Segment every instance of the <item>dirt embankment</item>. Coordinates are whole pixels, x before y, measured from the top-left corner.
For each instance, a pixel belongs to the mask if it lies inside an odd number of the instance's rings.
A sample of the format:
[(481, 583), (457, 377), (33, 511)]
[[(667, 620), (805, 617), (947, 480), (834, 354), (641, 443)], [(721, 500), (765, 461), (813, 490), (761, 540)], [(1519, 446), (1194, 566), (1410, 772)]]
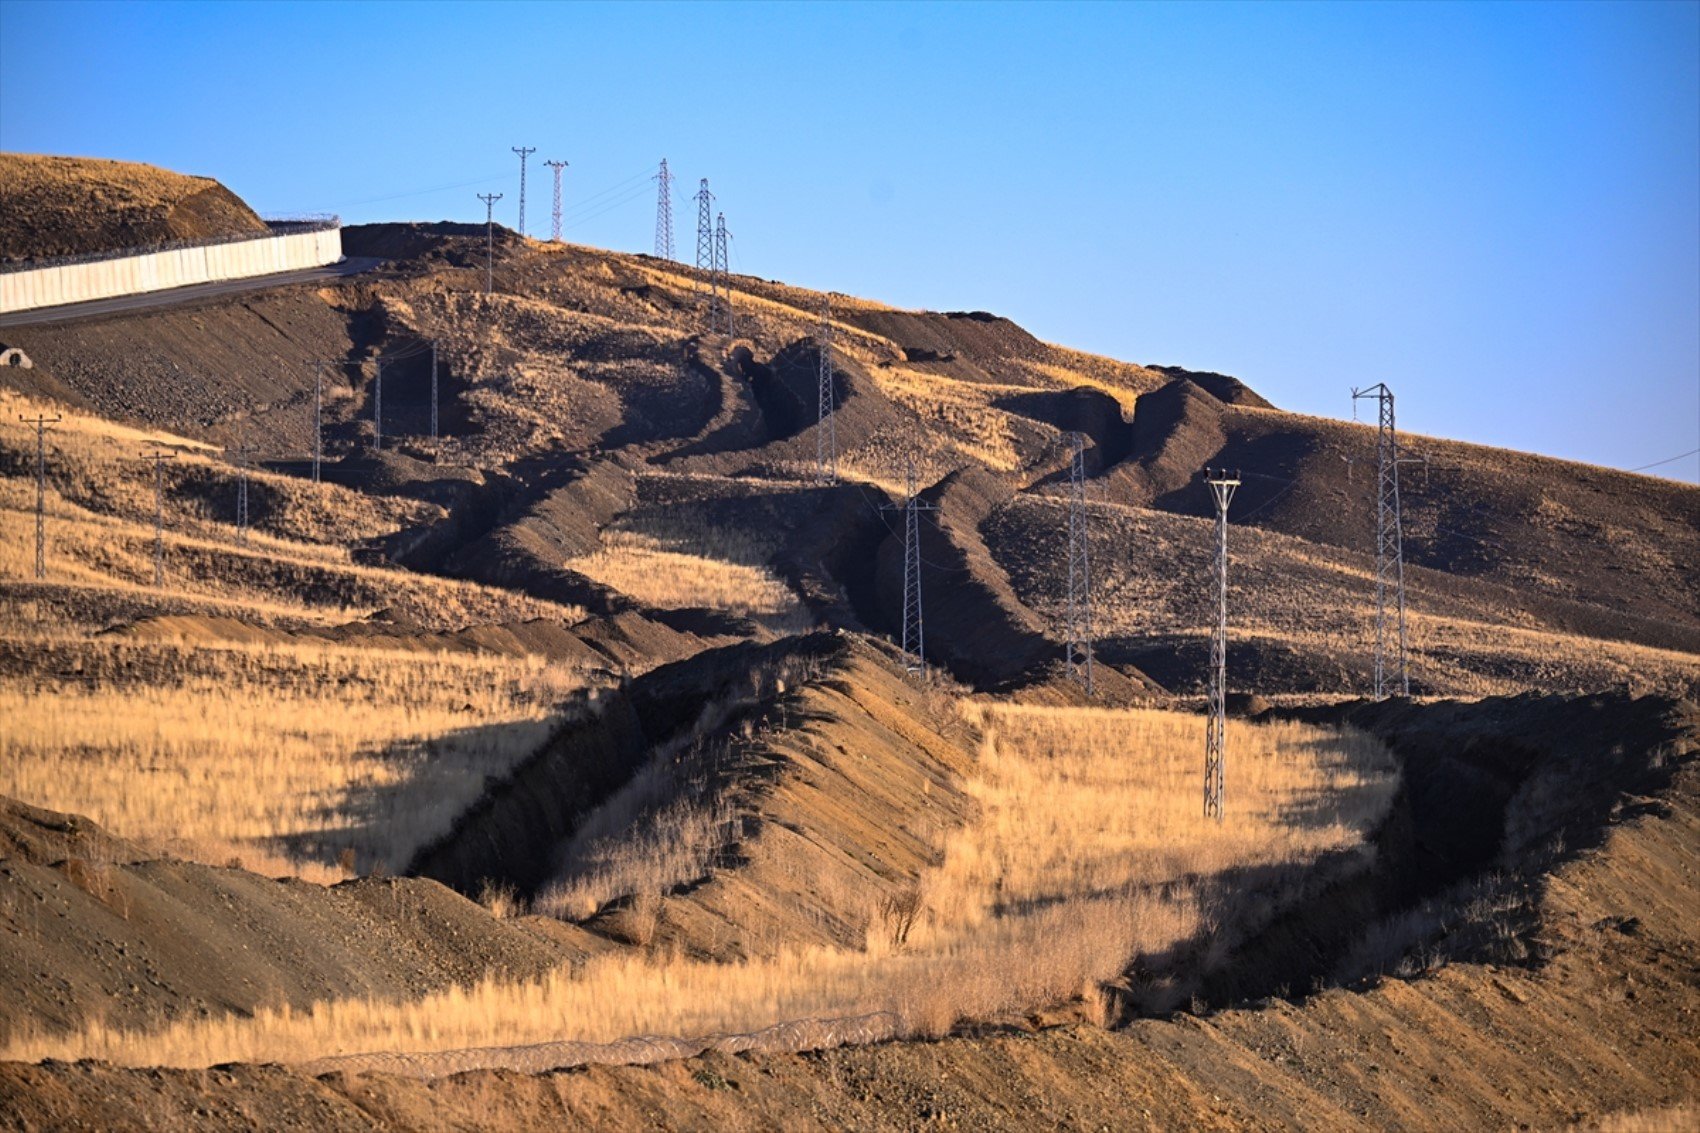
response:
[[(1615, 1113), (1645, 1113), (1642, 1128), (1683, 1128), (1695, 1110), (1700, 1053), (1692, 1041), (1700, 1004), (1692, 979), (1700, 954), (1692, 929), (1700, 898), (1700, 776), (1694, 708), (1668, 702), (1525, 698), (1470, 704), (1357, 706), (1345, 714), (1406, 743), (1412, 760), (1452, 758), (1474, 736), (1479, 750), (1463, 760), (1509, 782), (1497, 848), (1487, 856), (1487, 870), (1534, 867), (1511, 880), (1528, 888), (1516, 902), (1493, 890), (1459, 889), (1456, 903), (1424, 917), (1440, 934), (1414, 950), (1409, 975), (1205, 1013), (1139, 1020), (1120, 1030), (1013, 1022), (993, 1032), (793, 1054), (713, 1054), (651, 1066), (597, 1066), (540, 1074), (485, 1070), (429, 1080), (355, 1072), (311, 1077), (276, 1066), (229, 1066), (210, 1071), (137, 1071), (69, 1064), (0, 1066), (0, 1102), (24, 1121), (48, 1126), (74, 1120), (116, 1128), (162, 1127), (328, 1129), (491, 1127), (516, 1129), (583, 1122), (607, 1129), (927, 1128), (1244, 1129), (1561, 1128)], [(1492, 952), (1518, 940), (1529, 950), (1519, 961)], [(1512, 918), (1484, 934), (1482, 920)]]
[[(488, 881), (510, 884), (524, 897), (534, 897), (562, 866), (562, 853), (588, 818), (615, 830), (676, 803), (724, 817), (721, 843), (708, 854), (701, 877), (685, 878), (660, 895), (615, 889), (585, 925), (602, 936), (638, 945), (676, 945), (696, 955), (733, 959), (806, 944), (859, 948), (879, 899), (909, 884), (940, 858), (944, 834), (963, 821), (969, 804), (960, 782), (973, 757), (957, 727), (928, 723), (932, 708), (882, 651), (850, 636), (818, 634), (765, 646), (737, 645), (657, 669), (610, 696), (597, 716), (569, 726), (470, 809), (446, 838), (421, 852), (409, 870), (474, 894)], [(641, 774), (655, 779), (658, 797), (619, 803), (613, 797)]]
[[(1013, 489), (994, 474), (971, 467), (952, 474), (920, 496), (930, 509), (920, 517), (919, 539), (927, 657), (948, 667), (958, 678), (982, 688), (1013, 683), (1036, 672), (1058, 653), (1037, 616), (1019, 602), (1002, 568), (994, 561), (980, 534), (980, 525), (1013, 495)], [(901, 629), (904, 597), (903, 577), (902, 512), (892, 511), (892, 533), (880, 548), (878, 588), (885, 625), (895, 631)]]
[(541, 920), (501, 921), (435, 882), (411, 879), (364, 879), (329, 888), (248, 874), (235, 862), (223, 869), (151, 857), (86, 820), (0, 799), (0, 1031), (69, 1029), (100, 1019), (110, 1026), (141, 1029), (178, 1017), (243, 1012), (283, 1002), (302, 1009), (318, 1000), (350, 996), (409, 998), (504, 971), (520, 979), (541, 974), (600, 947), (594, 938), (561, 923)]
[(0, 153), (0, 261), (30, 260), (144, 248), (169, 241), (214, 239), (243, 233), (264, 234), (269, 229), (239, 197), (211, 178), (187, 176), (144, 164), (99, 159)]

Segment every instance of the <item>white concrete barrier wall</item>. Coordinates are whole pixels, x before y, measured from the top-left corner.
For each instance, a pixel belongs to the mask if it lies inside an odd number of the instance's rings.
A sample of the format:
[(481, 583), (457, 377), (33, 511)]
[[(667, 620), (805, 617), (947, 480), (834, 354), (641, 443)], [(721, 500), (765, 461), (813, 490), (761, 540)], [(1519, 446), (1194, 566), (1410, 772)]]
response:
[(0, 273), (0, 314), (214, 282), (260, 276), (324, 266), (342, 260), (340, 227), (292, 233), (236, 242), (188, 247), (103, 260)]

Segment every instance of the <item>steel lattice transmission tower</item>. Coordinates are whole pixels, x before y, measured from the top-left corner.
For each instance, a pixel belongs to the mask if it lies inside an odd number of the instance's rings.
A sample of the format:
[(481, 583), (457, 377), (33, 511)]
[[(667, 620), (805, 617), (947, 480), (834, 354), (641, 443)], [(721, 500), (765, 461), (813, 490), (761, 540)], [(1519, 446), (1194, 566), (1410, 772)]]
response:
[(663, 158), (656, 178), (658, 187), (655, 235), (655, 257), (671, 261), (675, 259), (675, 250), (672, 211), (672, 178), (667, 161)]
[(486, 293), (493, 292), (493, 204), (503, 198), (501, 193), (492, 194), (477, 194), (478, 198), (486, 204), (487, 210), (487, 282)]
[(836, 484), (838, 479), (835, 421), (835, 377), (832, 350), (832, 333), (830, 299), (824, 299), (818, 336), (819, 365), (818, 376), (817, 479), (822, 484)]
[[(718, 308), (724, 333), (730, 337), (733, 333), (734, 327), (728, 275), (728, 232), (726, 228), (724, 214), (720, 213), (717, 218), (715, 236), (714, 270), (719, 284), (719, 297)], [(711, 328), (716, 329), (714, 322), (711, 318)]]
[(1217, 615), (1212, 637), (1209, 680), (1209, 695), (1204, 783), (1204, 815), (1221, 820), (1224, 816), (1225, 803), (1224, 784), (1226, 656), (1227, 636), (1228, 508), (1240, 481), (1238, 474), (1206, 471), (1206, 482), (1211, 491), (1217, 513), (1217, 548), (1216, 553)]
[(44, 521), (45, 499), (45, 433), (48, 427), (61, 421), (62, 417), (41, 415), (31, 418), (20, 415), (21, 422), (34, 425), (37, 432), (37, 487), (35, 541), (35, 578), (45, 579), (45, 532)]
[(920, 512), (936, 510), (934, 505), (920, 502), (917, 495), (913, 456), (906, 461), (905, 501), (899, 508), (887, 504), (887, 510), (902, 510), (904, 514), (904, 568), (901, 646), (905, 659), (905, 672), (920, 674), (925, 680), (927, 669), (924, 648), (924, 623), (921, 579), (920, 528)]
[(535, 151), (535, 147), (511, 147), (512, 151), (519, 156), (520, 164), (520, 184), (518, 206), (518, 232), (523, 238), (526, 234), (525, 216), (527, 156)]
[(1072, 438), (1071, 480), (1067, 521), (1068, 597), (1066, 609), (1066, 661), (1071, 674), (1082, 682), (1088, 695), (1095, 695), (1093, 621), (1086, 508), (1085, 436), (1077, 431)]
[(1354, 401), (1373, 397), (1378, 403), (1376, 549), (1376, 634), (1374, 664), (1374, 696), (1378, 701), (1390, 695), (1387, 659), (1391, 635), (1397, 634), (1397, 682), (1400, 695), (1410, 695), (1407, 649), (1406, 609), (1402, 546), (1402, 518), (1399, 478), (1399, 465), (1419, 460), (1401, 457), (1396, 430), (1394, 394), (1383, 382), (1369, 388), (1351, 390)]
[(162, 588), (164, 575), (163, 528), (163, 466), (166, 461), (174, 459), (176, 454), (155, 450), (144, 454), (142, 459), (152, 463), (155, 475), (156, 503), (155, 588)]
[(709, 287), (709, 324), (711, 331), (717, 323), (718, 313), (718, 296), (716, 291), (714, 234), (712, 204), (714, 198), (709, 189), (708, 178), (702, 178), (700, 184), (699, 191), (695, 198), (698, 204), (696, 262), (699, 279), (706, 279)]
[[(553, 171), (552, 221), (552, 241), (558, 243), (561, 239), (562, 202), (562, 170), (570, 164), (566, 161), (548, 160), (543, 163)], [(523, 195), (522, 197), (522, 213), (523, 211)]]
[(374, 450), (381, 450), (382, 444), (382, 383), (384, 362), (382, 358), (376, 358), (376, 374), (374, 388)]

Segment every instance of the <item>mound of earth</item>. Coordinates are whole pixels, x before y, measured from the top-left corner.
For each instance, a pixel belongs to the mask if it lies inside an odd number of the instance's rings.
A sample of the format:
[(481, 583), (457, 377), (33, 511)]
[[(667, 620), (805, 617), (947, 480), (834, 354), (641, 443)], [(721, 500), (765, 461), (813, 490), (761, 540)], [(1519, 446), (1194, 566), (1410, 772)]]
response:
[(171, 241), (211, 240), (249, 233), (266, 234), (268, 226), (239, 198), (213, 179), (180, 174), (145, 164), (97, 159), (8, 153), (0, 157), (0, 263), (141, 249)]
[[(1700, 899), (1700, 784), (1695, 707), (1666, 701), (1550, 697), (1425, 706), (1395, 703), (1331, 709), (1391, 738), (1409, 766), (1465, 757), (1498, 820), (1471, 831), (1486, 811), (1477, 802), (1448, 818), (1438, 795), (1413, 834), (1439, 834), (1442, 854), (1475, 839), (1460, 885), (1412, 909), (1389, 951), (1403, 974), (1311, 990), (1293, 987), (1277, 998), (1102, 1028), (1040, 1015), (964, 1029), (939, 1041), (892, 1041), (822, 1050), (733, 1044), (697, 1057), (645, 1066), (595, 1065), (550, 1072), (465, 1069), (472, 1064), (524, 1066), (533, 1050), (463, 1052), (455, 1074), (437, 1075), (426, 1060), (410, 1075), (231, 1064), (208, 1071), (128, 1070), (91, 1063), (0, 1066), (0, 1101), (24, 1126), (156, 1124), (220, 1129), (523, 1128), (585, 1124), (608, 1129), (925, 1128), (1030, 1129), (1315, 1127), (1342, 1129), (1568, 1127), (1623, 1113), (1626, 1128), (1687, 1128), (1695, 1111), (1700, 1051), (1691, 1040), (1697, 1007), (1692, 975), (1700, 956), (1691, 928)], [(1318, 914), (1333, 904), (1338, 922), (1339, 895), (1321, 894)]]
[(301, 1008), (331, 996), (414, 997), (501, 971), (523, 978), (543, 973), (601, 947), (594, 936), (544, 918), (504, 922), (437, 883), (420, 879), (363, 879), (328, 888), (294, 880), (274, 880), (243, 871), (238, 860), (223, 869), (157, 857), (110, 835), (89, 820), (0, 799), (0, 972), (0, 1034), (78, 1028), (98, 1019), (117, 1028), (144, 1028), (181, 1016), (250, 1012), (282, 1001)]

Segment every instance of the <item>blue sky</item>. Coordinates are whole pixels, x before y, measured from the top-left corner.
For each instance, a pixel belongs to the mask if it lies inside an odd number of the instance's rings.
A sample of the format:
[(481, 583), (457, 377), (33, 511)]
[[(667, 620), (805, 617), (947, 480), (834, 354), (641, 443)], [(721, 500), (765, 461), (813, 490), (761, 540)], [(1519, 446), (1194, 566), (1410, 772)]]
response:
[[(338, 211), (346, 220), (482, 218), (476, 191), (504, 191), (498, 214), (515, 223), (518, 143), (567, 160), (568, 238), (629, 251), (650, 248), (655, 203), (642, 178), (665, 155), (687, 195), (707, 175), (735, 236), (735, 269), (915, 307), (995, 310), (1050, 340), (1120, 358), (1234, 373), (1286, 409), (1349, 416), (1348, 386), (1384, 380), (1397, 392), (1402, 428), (1627, 468), (1700, 448), (1700, 3), (1237, 5), (752, 5), (48, 4), (0, 0), (0, 148), (134, 159), (219, 178), (263, 212)], [(548, 172), (533, 163), (527, 228), (547, 236)], [(1700, 455), (1651, 471), (1700, 481)], [(690, 252), (694, 218), (678, 208), (679, 248)]]

